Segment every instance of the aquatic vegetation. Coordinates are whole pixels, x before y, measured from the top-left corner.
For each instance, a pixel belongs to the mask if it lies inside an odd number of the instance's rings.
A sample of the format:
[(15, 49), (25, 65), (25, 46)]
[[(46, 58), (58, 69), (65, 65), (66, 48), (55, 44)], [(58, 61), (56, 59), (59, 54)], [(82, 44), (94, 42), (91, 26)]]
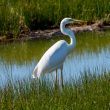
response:
[(20, 81), (16, 81), (13, 85), (12, 81), (9, 81), (7, 85), (3, 88), (0, 88), (0, 110), (8, 109), (9, 110), (13, 110), (11, 109), (17, 110), (21, 110), (19, 109), (26, 110), (30, 110), (30, 109), (34, 110), (38, 109), (39, 110), (62, 110), (66, 109), (65, 110), (71, 109), (72, 110), (76, 109), (77, 110), (87, 110), (91, 109), (100, 110), (105, 110), (110, 108), (110, 86), (109, 82), (110, 78), (110, 74), (108, 73), (104, 73), (104, 74), (100, 76), (90, 75), (91, 74), (86, 75), (86, 74), (78, 80), (77, 81), (71, 80), (72, 81), (71, 83), (67, 83), (65, 84), (63, 89), (62, 89), (58, 87), (54, 87), (47, 81), (27, 79)]

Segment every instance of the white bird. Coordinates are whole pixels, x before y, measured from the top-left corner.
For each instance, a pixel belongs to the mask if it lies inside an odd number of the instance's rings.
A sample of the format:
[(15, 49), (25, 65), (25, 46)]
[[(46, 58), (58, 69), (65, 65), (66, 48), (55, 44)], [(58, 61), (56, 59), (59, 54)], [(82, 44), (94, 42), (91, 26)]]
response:
[(41, 74), (42, 74), (54, 71), (55, 69), (56, 71), (56, 81), (57, 79), (57, 69), (60, 69), (61, 71), (61, 82), (63, 86), (63, 64), (67, 55), (72, 51), (76, 44), (76, 40), (75, 37), (74, 32), (69, 29), (70, 28), (65, 28), (65, 25), (71, 23), (73, 23), (73, 21), (79, 21), (81, 20), (77, 20), (70, 18), (65, 18), (61, 21), (60, 25), (60, 29), (63, 34), (69, 36), (71, 41), (69, 45), (65, 40), (61, 40), (57, 42), (47, 50), (38, 63), (33, 72), (32, 77), (35, 78), (39, 78)]

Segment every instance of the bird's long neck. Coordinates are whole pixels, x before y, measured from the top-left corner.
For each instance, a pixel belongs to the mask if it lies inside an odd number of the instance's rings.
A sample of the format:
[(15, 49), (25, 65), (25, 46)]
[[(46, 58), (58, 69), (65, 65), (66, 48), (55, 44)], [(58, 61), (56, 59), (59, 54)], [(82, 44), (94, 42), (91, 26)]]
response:
[(70, 42), (69, 47), (70, 49), (69, 48), (70, 51), (75, 47), (76, 43), (76, 39), (73, 31), (68, 28), (65, 28), (65, 25), (61, 23), (60, 26), (61, 31), (64, 35), (68, 35), (70, 38)]

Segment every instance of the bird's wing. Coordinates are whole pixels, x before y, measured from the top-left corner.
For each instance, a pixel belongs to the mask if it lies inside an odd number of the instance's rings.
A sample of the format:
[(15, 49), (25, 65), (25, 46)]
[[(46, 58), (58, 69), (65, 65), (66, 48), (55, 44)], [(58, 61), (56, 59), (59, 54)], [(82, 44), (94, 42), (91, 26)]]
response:
[(68, 44), (65, 42), (67, 41), (61, 40), (57, 42), (53, 45), (53, 46), (48, 49), (42, 57), (38, 64), (38, 66), (42, 72), (52, 71), (53, 70), (57, 68), (58, 68), (58, 66), (62, 64), (64, 61), (67, 55), (68, 51), (67, 50)]

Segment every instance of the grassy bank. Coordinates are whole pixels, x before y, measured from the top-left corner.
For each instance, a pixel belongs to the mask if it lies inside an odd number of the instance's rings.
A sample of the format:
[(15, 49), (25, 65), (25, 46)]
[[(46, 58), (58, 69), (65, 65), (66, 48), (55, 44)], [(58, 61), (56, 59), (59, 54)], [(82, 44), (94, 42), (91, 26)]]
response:
[(18, 110), (109, 110), (110, 108), (110, 76), (108, 73), (107, 75), (97, 76), (99, 77), (88, 75), (89, 76), (86, 75), (75, 82), (70, 84), (65, 84), (63, 90), (59, 89), (58, 87), (54, 88), (53, 89), (49, 82), (43, 82), (39, 81), (39, 88), (38, 85), (38, 81), (32, 80), (28, 81), (28, 80), (21, 81), (17, 81), (14, 86), (9, 80), (9, 82), (5, 88), (3, 89), (0, 88), (0, 110), (13, 110), (11, 109)]
[[(20, 24), (26, 24), (31, 30), (38, 29), (43, 29), (51, 27), (58, 26), (62, 18), (67, 17), (71, 17), (79, 19), (81, 19), (89, 21), (94, 21), (102, 19), (109, 19), (110, 9), (110, 1), (108, 0), (68, 0), (30, 0), (32, 1), (26, 0), (1, 0), (0, 3), (0, 33), (8, 33), (6, 32), (18, 33)], [(22, 16), (22, 20), (21, 18)]]

